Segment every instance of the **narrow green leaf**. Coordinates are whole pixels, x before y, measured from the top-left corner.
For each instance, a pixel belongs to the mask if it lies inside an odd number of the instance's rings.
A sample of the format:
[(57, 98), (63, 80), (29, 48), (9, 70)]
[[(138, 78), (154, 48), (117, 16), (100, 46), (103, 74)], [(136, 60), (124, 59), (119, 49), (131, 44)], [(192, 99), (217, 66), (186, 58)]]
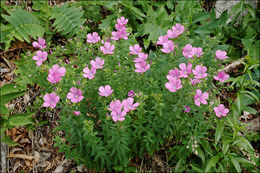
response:
[(7, 136), (8, 135), (3, 134), (1, 134), (1, 138), (0, 141), (5, 143), (9, 146), (15, 146), (19, 144), (14, 142)]
[(205, 172), (209, 172), (211, 168), (216, 166), (216, 164), (218, 161), (220, 157), (221, 156), (217, 155), (212, 157), (211, 157), (206, 167)]
[(234, 166), (237, 171), (237, 172), (241, 172), (241, 168), (239, 163), (236, 159), (235, 157), (231, 156), (230, 157), (230, 158)]
[(218, 121), (216, 130), (215, 135), (215, 140), (218, 141), (219, 141), (223, 132), (224, 126), (224, 121), (220, 121), (222, 120)]

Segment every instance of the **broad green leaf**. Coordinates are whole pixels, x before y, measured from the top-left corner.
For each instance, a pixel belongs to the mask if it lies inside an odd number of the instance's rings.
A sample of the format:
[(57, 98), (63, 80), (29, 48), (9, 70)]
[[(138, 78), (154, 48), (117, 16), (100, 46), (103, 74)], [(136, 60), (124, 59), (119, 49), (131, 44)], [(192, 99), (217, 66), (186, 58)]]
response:
[(207, 12), (201, 12), (197, 14), (194, 18), (192, 24), (196, 24), (195, 23), (200, 21), (207, 20), (209, 17), (210, 19), (210, 14)]
[[(17, 114), (19, 115), (10, 116), (8, 121), (8, 125), (13, 126), (24, 126), (29, 124), (33, 124), (33, 122), (27, 118), (23, 116), (25, 115), (21, 114), (21, 115)], [(28, 116), (27, 114), (26, 116)]]

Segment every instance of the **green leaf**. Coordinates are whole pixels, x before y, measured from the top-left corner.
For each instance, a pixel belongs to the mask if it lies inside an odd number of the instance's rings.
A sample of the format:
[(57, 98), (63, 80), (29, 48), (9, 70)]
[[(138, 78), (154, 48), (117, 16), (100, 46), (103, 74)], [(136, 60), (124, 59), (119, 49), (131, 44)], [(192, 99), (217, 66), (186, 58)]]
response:
[(246, 7), (249, 11), (252, 17), (255, 18), (256, 17), (255, 10), (248, 4), (243, 4), (245, 5), (245, 9)]
[(3, 134), (1, 134), (1, 140), (0, 141), (5, 143), (9, 146), (15, 146), (19, 144), (14, 142), (7, 136), (8, 135)]
[(221, 156), (218, 155), (211, 157), (207, 164), (205, 171), (205, 172), (209, 172), (211, 168), (216, 166), (216, 164), (218, 161), (220, 157)]
[(141, 19), (146, 17), (144, 13), (143, 13), (137, 8), (133, 6), (133, 2), (129, 1), (122, 1), (119, 3), (128, 9), (132, 11), (139, 16), (140, 16), (139, 19), (140, 19), (140, 17), (142, 18)]
[(77, 8), (73, 6), (69, 7), (68, 3), (65, 3), (65, 4), (58, 8), (56, 5), (53, 9), (54, 12), (52, 17), (50, 18), (55, 20), (52, 26), (59, 32), (62, 32), (63, 35), (68, 35), (68, 37), (72, 37), (74, 35), (80, 30), (80, 26), (84, 24), (85, 20), (82, 17), (84, 13), (81, 9), (82, 8)]
[(196, 164), (194, 163), (192, 164), (190, 164), (190, 165), (194, 171), (199, 172), (203, 172), (205, 171)]
[(203, 152), (200, 148), (196, 148), (197, 152), (198, 150), (198, 155), (201, 159), (202, 160), (202, 164), (206, 163), (205, 162), (205, 156)]
[(29, 119), (30, 116), (31, 118), (34, 113), (27, 113), (25, 114), (16, 114), (9, 117), (8, 121), (8, 125), (13, 126), (24, 126), (29, 124), (33, 124), (34, 123), (30, 120)]
[(210, 18), (210, 14), (207, 12), (201, 12), (199, 13), (195, 16), (193, 21), (192, 24), (196, 24), (194, 23), (198, 22), (209, 19)]
[(243, 110), (252, 114), (257, 114), (257, 110), (256, 110), (253, 108), (249, 106), (245, 106), (244, 105)]
[(119, 172), (123, 171), (123, 167), (119, 165), (115, 166), (112, 168), (116, 171), (120, 171)]
[(217, 124), (217, 126), (215, 134), (215, 140), (218, 141), (219, 141), (223, 132), (224, 126), (224, 121), (222, 121), (220, 120)]
[(238, 92), (237, 95), (237, 100), (236, 105), (238, 109), (238, 116), (241, 114), (242, 110), (242, 100), (240, 92)]
[[(22, 9), (22, 8), (19, 7), (15, 9), (17, 10), (12, 11), (8, 11), (10, 12), (10, 15), (8, 15), (2, 14), (1, 16), (8, 22), (12, 25), (13, 25), (14, 29), (11, 33), (7, 35), (8, 39), (7, 42), (8, 46), (10, 42), (15, 38), (17, 38), (22, 41), (27, 40), (25, 41), (30, 42), (29, 36), (32, 36), (33, 38), (38, 37), (42, 37), (45, 31), (45, 30), (40, 24), (40, 22), (38, 18), (36, 17), (31, 13)], [(8, 48), (6, 44), (6, 49)]]
[(239, 163), (236, 159), (235, 157), (231, 156), (229, 156), (234, 166), (237, 171), (237, 172), (241, 172), (241, 168)]
[(230, 140), (225, 140), (222, 145), (222, 150), (223, 154), (226, 154), (230, 146), (229, 144), (233, 141)]

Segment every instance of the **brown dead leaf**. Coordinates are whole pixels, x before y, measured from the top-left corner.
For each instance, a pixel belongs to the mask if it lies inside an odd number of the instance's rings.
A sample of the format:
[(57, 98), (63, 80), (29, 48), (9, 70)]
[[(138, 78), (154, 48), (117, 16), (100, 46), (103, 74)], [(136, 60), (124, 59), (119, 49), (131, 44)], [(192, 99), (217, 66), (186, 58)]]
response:
[(21, 166), (23, 165), (18, 161), (16, 161), (15, 165), (14, 163), (13, 172), (14, 172)]
[(49, 164), (48, 165), (44, 170), (45, 171), (47, 171), (52, 168), (52, 163), (48, 161), (45, 161)]
[(30, 100), (30, 96), (27, 94), (24, 95), (24, 101), (26, 105)]
[(12, 147), (10, 153), (13, 154), (17, 151), (21, 151), (23, 149), (19, 148)]
[(22, 138), (19, 143), (22, 144), (30, 144), (31, 142), (29, 138)]
[(34, 158), (37, 163), (40, 159), (40, 155), (39, 152), (35, 151), (34, 154)]
[(27, 160), (25, 160), (26, 167), (27, 165), (29, 167), (31, 163), (31, 162)]
[(11, 131), (11, 133), (12, 137), (16, 136), (16, 130), (17, 132), (16, 128), (12, 128)]
[(23, 135), (19, 135), (16, 137), (15, 138), (13, 141), (14, 142), (18, 142), (20, 138), (21, 140), (22, 136)]

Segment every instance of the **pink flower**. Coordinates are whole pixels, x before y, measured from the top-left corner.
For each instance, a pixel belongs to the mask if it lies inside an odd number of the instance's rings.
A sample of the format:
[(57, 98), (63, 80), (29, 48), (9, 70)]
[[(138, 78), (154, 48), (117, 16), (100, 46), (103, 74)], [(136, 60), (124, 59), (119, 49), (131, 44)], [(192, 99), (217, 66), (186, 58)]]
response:
[(175, 38), (179, 36), (179, 35), (175, 28), (173, 29), (175, 30), (171, 30), (171, 29), (167, 31), (167, 34), (168, 38), (174, 39)]
[(185, 108), (184, 112), (190, 112), (190, 107), (186, 105), (185, 104)]
[(135, 44), (134, 46), (130, 46), (129, 48), (130, 52), (128, 53), (135, 55), (137, 55), (141, 52), (142, 48), (138, 45), (140, 44)]
[(192, 70), (193, 74), (195, 75), (195, 79), (199, 79), (204, 78), (207, 76), (206, 70), (207, 72), (207, 67), (201, 65), (197, 65), (195, 68), (195, 70)]
[(104, 60), (99, 57), (98, 57), (94, 60), (96, 61), (92, 60), (90, 62), (93, 68), (98, 69), (100, 69), (104, 67), (102, 65), (104, 64)]
[(160, 50), (165, 53), (169, 53), (173, 51), (174, 49), (174, 45), (173, 41), (170, 40), (168, 41), (167, 42), (163, 44), (163, 49)]
[(190, 79), (190, 81), (194, 87), (195, 83), (196, 84), (201, 82), (201, 80), (194, 78), (196, 79)]
[(182, 49), (182, 53), (185, 58), (192, 58), (194, 54), (194, 52), (192, 50), (192, 45), (188, 44)]
[(42, 62), (43, 62), (47, 60), (47, 55), (49, 54), (45, 51), (41, 52), (43, 51), (37, 51), (36, 54), (36, 56), (33, 56), (33, 60), (34, 60), (38, 61), (36, 63), (37, 66), (41, 66)]
[(125, 40), (129, 39), (128, 38), (129, 33), (126, 32), (126, 28), (121, 28), (123, 29), (119, 30), (118, 31), (120, 35), (119, 39), (120, 38), (123, 38)]
[(176, 25), (172, 27), (172, 29), (177, 31), (177, 32), (179, 36), (182, 32), (183, 34), (183, 32), (185, 28), (184, 26), (178, 23)]
[(38, 42), (33, 42), (33, 47), (42, 49), (46, 48), (46, 44), (44, 39), (40, 38), (38, 38)]
[(139, 53), (138, 56), (138, 58), (134, 58), (134, 61), (133, 62), (139, 63), (144, 61), (148, 58), (148, 54), (143, 53)]
[(70, 100), (72, 101), (70, 102), (76, 103), (80, 102), (84, 97), (83, 95), (82, 97), (82, 91), (81, 90), (74, 87), (73, 87), (69, 90), (71, 91), (67, 94), (67, 98)]
[(111, 101), (110, 103), (110, 107), (107, 109), (109, 110), (113, 112), (113, 111), (117, 112), (121, 112), (121, 110), (123, 106), (120, 101), (121, 100), (114, 100), (116, 101)]
[(194, 57), (196, 54), (196, 57), (199, 57), (205, 53), (203, 51), (202, 53), (202, 48), (198, 47), (199, 48), (194, 47), (193, 46), (192, 51), (194, 53)]
[(112, 118), (114, 122), (121, 121), (123, 121), (125, 119), (126, 113), (125, 111), (120, 112), (122, 111), (116, 112), (118, 111), (112, 111), (111, 114)]
[(113, 54), (114, 52), (113, 51), (115, 48), (115, 46), (110, 44), (109, 42), (105, 42), (104, 46), (101, 46), (100, 49), (104, 54)]
[(135, 63), (136, 70), (135, 71), (135, 72), (143, 74), (141, 73), (143, 73), (149, 69), (150, 69), (150, 64), (147, 64), (146, 61), (141, 61), (143, 62)]
[(139, 103), (137, 102), (133, 104), (134, 100), (133, 98), (128, 98), (122, 101), (122, 105), (124, 106), (124, 111), (129, 112), (131, 110), (135, 110), (138, 105), (139, 107)]
[(79, 116), (80, 115), (80, 111), (76, 111), (72, 112), (75, 113), (73, 114)]
[(175, 67), (173, 70), (169, 70), (169, 75), (167, 75), (167, 79), (169, 80), (173, 78), (177, 79), (180, 78), (180, 70), (179, 72), (178, 68)]
[(229, 75), (224, 72), (225, 71), (220, 71), (217, 76), (213, 76), (214, 79), (219, 81), (222, 82), (223, 82), (229, 78)]
[(90, 43), (96, 43), (100, 40), (100, 36), (98, 36), (98, 33), (94, 32), (92, 34), (88, 33), (90, 34), (87, 34), (87, 42)]
[(128, 93), (128, 97), (134, 97), (135, 96), (135, 92), (132, 90), (131, 89)]
[(93, 67), (91, 67), (90, 71), (88, 67), (85, 67), (83, 70), (84, 74), (83, 72), (83, 77), (88, 78), (90, 80), (92, 80), (93, 79), (95, 74), (96, 74), (96, 69)]
[(167, 43), (168, 39), (168, 36), (166, 35), (164, 36), (160, 36), (158, 41), (157, 42), (158, 45), (164, 45), (162, 44)]
[(113, 92), (113, 89), (112, 91), (111, 86), (107, 85), (105, 87), (101, 86), (99, 88), (99, 92), (100, 90), (99, 95), (106, 97), (110, 96)]
[(43, 105), (44, 107), (48, 107), (55, 108), (57, 103), (59, 102), (60, 98), (57, 94), (53, 92), (54, 93), (46, 94), (43, 98), (44, 102)]
[(223, 104), (221, 104), (217, 107), (214, 107), (214, 111), (216, 115), (217, 116), (221, 118), (222, 116), (226, 116), (227, 113), (229, 113), (229, 109), (225, 108)]
[(218, 49), (215, 53), (217, 58), (221, 60), (223, 60), (229, 57), (225, 56), (227, 55), (227, 52), (219, 50)]
[(61, 76), (64, 76), (66, 71), (67, 70), (63, 67), (59, 68), (59, 65), (53, 65), (51, 69), (49, 69), (49, 72), (47, 80), (52, 83), (56, 83), (60, 81), (61, 80)]
[(117, 24), (122, 25), (126, 25), (128, 23), (128, 19), (123, 18), (125, 17), (120, 17), (122, 18), (117, 19)]
[(112, 35), (111, 39), (114, 40), (119, 40), (121, 37), (121, 33), (117, 31), (114, 31), (113, 30)]
[(172, 79), (170, 80), (169, 81), (169, 82), (165, 84), (165, 87), (171, 92), (175, 92), (180, 89), (182, 88), (181, 80), (179, 79)]
[(182, 77), (187, 78), (188, 76), (192, 71), (192, 64), (188, 62), (188, 66), (187, 67), (185, 63), (181, 63), (179, 66), (179, 68), (182, 69), (178, 72), (180, 72), (180, 76), (178, 77)]
[(206, 99), (208, 99), (208, 93), (206, 92), (202, 93), (202, 92), (199, 88), (198, 90), (197, 88), (196, 93), (194, 97), (195, 105), (200, 106), (201, 103), (206, 105), (207, 103)]

